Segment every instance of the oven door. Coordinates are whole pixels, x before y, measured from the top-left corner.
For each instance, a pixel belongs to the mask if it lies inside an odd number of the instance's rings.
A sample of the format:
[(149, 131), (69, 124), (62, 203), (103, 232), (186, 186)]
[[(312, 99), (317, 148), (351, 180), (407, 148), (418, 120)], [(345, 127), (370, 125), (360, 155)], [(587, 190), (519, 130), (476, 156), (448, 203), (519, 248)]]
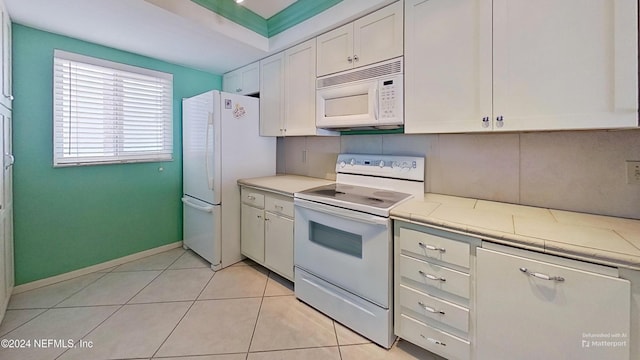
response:
[(392, 236), (390, 219), (296, 198), (295, 203), (295, 235), (294, 260), (296, 266), (334, 285), (368, 300), (384, 308), (389, 308), (391, 293), (391, 251)]

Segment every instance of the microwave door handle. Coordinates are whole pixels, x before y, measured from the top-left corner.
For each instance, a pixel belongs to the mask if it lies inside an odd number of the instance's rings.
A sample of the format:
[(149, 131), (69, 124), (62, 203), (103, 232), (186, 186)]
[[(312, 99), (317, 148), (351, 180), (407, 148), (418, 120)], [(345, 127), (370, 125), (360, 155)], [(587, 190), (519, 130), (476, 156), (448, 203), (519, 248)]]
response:
[(379, 86), (380, 85), (376, 84), (375, 96), (375, 100), (374, 113), (375, 119), (377, 122), (379, 115)]

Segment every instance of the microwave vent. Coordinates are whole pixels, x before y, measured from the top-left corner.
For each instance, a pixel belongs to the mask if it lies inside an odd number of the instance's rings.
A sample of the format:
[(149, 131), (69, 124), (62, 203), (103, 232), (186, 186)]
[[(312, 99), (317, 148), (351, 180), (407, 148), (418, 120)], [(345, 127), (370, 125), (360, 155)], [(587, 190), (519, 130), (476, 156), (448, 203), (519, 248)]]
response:
[(373, 79), (378, 77), (398, 74), (402, 74), (403, 70), (402, 58), (397, 59), (384, 63), (367, 67), (362, 69), (354, 70), (317, 79), (317, 88), (321, 88), (348, 83), (364, 80)]

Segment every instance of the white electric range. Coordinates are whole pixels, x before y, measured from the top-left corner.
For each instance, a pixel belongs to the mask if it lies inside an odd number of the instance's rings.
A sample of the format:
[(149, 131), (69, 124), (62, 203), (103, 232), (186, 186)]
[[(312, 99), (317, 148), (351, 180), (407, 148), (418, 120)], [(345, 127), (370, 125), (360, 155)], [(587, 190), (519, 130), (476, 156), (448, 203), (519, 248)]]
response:
[(387, 348), (391, 347), (395, 338), (393, 333), (392, 254), (393, 231), (389, 214), (393, 207), (413, 197), (422, 197), (424, 193), (424, 158), (403, 156), (352, 154), (339, 154), (336, 164), (336, 183), (303, 191), (295, 194), (295, 228), (294, 233), (295, 291), (296, 297), (378, 344)]

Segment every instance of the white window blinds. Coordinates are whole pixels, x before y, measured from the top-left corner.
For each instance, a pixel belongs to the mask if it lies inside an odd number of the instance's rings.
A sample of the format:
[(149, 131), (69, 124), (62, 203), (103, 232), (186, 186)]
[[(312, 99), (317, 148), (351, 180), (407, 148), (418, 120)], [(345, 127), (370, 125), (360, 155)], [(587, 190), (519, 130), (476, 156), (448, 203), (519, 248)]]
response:
[(164, 161), (172, 159), (173, 142), (172, 127), (173, 78), (171, 74), (164, 73), (56, 50), (54, 56), (54, 166), (64, 166), (149, 161)]

